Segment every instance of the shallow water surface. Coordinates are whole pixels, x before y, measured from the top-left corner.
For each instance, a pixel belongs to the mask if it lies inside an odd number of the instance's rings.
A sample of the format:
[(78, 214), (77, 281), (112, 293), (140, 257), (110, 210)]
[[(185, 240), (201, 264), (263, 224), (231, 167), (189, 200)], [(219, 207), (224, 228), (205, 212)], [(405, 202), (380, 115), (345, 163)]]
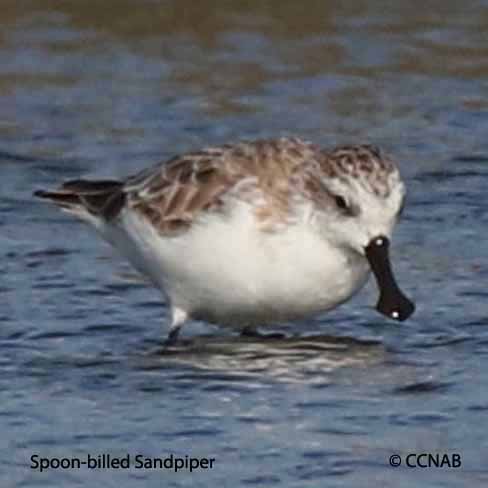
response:
[[(329, 486), (487, 486), (488, 350), (488, 213), (487, 209), (488, 131), (488, 11), (483, 1), (443, 2), (442, 7), (416, 2), (391, 7), (391, 3), (358, 1), (347, 7), (342, 2), (202, 1), (186, 7), (171, 1), (141, 0), (72, 2), (3, 1), (0, 28), (0, 375), (0, 486), (79, 486)], [(121, 177), (178, 152), (228, 140), (295, 134), (324, 145), (369, 141), (383, 146), (398, 159), (409, 191), (407, 208), (392, 245), (393, 263), (400, 286), (418, 303), (415, 315), (403, 324), (390, 321), (374, 312), (377, 293), (373, 281), (349, 303), (326, 315), (288, 329), (284, 339), (246, 340), (202, 323), (187, 324), (180, 344), (167, 350), (160, 344), (167, 330), (167, 310), (157, 294), (85, 226), (32, 198), (32, 191), (77, 176)], [(213, 469), (175, 472), (145, 469), (79, 469), (38, 471), (30, 468), (30, 456), (78, 457), (103, 455), (214, 457)], [(388, 463), (391, 454), (425, 453), (460, 454), (460, 468), (391, 468)]]

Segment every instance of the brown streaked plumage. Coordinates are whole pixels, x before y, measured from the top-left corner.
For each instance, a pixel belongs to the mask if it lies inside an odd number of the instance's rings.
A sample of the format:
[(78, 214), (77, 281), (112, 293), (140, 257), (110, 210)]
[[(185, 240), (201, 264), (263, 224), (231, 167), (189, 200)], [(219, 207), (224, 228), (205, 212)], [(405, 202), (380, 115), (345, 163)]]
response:
[(127, 180), (125, 187), (128, 197), (128, 205), (145, 216), (164, 234), (186, 228), (201, 211), (217, 211), (223, 206), (223, 198), (233, 195), (245, 200), (259, 201), (255, 211), (257, 219), (264, 222), (272, 218), (278, 221), (284, 219), (287, 213), (290, 194), (300, 166), (309, 165), (320, 156), (319, 148), (301, 140), (284, 138), (278, 140), (243, 142), (205, 149), (173, 158), (165, 164), (157, 165), (153, 170), (134, 177)]
[[(387, 192), (387, 174), (395, 169), (393, 165), (376, 147), (366, 145), (341, 147), (328, 152), (313, 144), (297, 138), (282, 138), (275, 140), (260, 140), (213, 147), (175, 157), (164, 164), (160, 164), (127, 180), (124, 186), (128, 206), (143, 215), (164, 235), (186, 228), (200, 211), (213, 211), (221, 208), (224, 196), (236, 195), (245, 200), (253, 201), (256, 207), (255, 214), (263, 229), (272, 228), (274, 223), (285, 223), (289, 217), (291, 199), (302, 197), (316, 201), (318, 205), (330, 204), (330, 195), (321, 182), (324, 177), (340, 178), (347, 174), (358, 178), (362, 174), (368, 179), (377, 192)], [(383, 179), (379, 182), (374, 170), (381, 167)]]
[(322, 183), (323, 178), (362, 177), (375, 193), (385, 197), (388, 190), (388, 175), (395, 170), (394, 164), (376, 147), (369, 145), (341, 146), (329, 151), (322, 149), (316, 145), (298, 138), (282, 138), (278, 139), (251, 141), (212, 147), (178, 156), (143, 171), (121, 182), (111, 180), (96, 182), (77, 180), (65, 183), (59, 190), (47, 192), (42, 191), (36, 192), (37, 196), (54, 199), (62, 206), (78, 203), (93, 213), (98, 213), (109, 219), (114, 218), (124, 205), (143, 215), (164, 236), (186, 229), (201, 211), (217, 211), (222, 205), (224, 196), (232, 195), (255, 203), (255, 215), (263, 230), (269, 230), (279, 223), (285, 223), (290, 217), (290, 205), (293, 198), (306, 198), (323, 207), (329, 205), (331, 196)]

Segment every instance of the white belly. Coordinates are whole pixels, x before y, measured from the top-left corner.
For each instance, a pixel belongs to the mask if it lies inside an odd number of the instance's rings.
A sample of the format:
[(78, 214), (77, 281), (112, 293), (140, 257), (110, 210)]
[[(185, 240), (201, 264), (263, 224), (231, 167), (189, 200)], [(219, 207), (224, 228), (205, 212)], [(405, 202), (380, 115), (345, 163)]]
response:
[(278, 232), (265, 232), (257, 228), (248, 206), (237, 206), (227, 217), (211, 215), (193, 225), (189, 231), (175, 237), (162, 237), (146, 222), (130, 211), (124, 212), (117, 228), (104, 229), (103, 235), (125, 255), (138, 270), (149, 276), (175, 306), (187, 312), (190, 316), (223, 325), (238, 327), (304, 318), (335, 307), (352, 296), (366, 281), (369, 268), (365, 259), (358, 255), (345, 253), (331, 246), (305, 221)]

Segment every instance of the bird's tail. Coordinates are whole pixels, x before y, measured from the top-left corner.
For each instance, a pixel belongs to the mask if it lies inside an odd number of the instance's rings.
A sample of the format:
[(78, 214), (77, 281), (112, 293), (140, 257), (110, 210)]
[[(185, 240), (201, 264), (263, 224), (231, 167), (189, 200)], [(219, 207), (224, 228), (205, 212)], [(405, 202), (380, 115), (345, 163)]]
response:
[(87, 214), (110, 220), (117, 216), (125, 202), (125, 195), (122, 182), (113, 180), (100, 180), (96, 181), (82, 180), (72, 180), (65, 183), (57, 190), (39, 190), (34, 192), (34, 196), (49, 200), (61, 207), (61, 208), (82, 218)]

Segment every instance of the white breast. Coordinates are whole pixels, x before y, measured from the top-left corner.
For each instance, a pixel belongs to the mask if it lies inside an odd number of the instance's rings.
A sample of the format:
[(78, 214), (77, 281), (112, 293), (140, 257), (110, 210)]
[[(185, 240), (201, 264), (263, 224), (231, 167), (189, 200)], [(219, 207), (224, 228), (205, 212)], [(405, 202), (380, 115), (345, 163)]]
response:
[(175, 237), (163, 237), (146, 221), (130, 210), (124, 211), (117, 227), (106, 228), (102, 234), (125, 255), (138, 270), (149, 276), (173, 304), (193, 317), (230, 326), (261, 325), (272, 322), (302, 318), (327, 310), (346, 300), (364, 284), (368, 275), (368, 267), (365, 259), (357, 255), (348, 254), (330, 246), (305, 219), (278, 232), (267, 232), (259, 229), (249, 205), (235, 204), (227, 215), (212, 214), (194, 223), (188, 231)]

